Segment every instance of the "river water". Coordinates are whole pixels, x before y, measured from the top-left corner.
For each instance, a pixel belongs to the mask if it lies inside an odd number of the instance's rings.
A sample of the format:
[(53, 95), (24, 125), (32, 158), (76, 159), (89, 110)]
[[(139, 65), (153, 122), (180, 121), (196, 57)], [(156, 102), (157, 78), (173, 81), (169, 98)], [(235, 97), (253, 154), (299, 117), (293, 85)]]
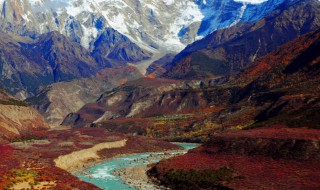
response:
[[(76, 174), (77, 177), (84, 181), (94, 184), (102, 189), (109, 190), (132, 190), (135, 189), (125, 184), (124, 183), (119, 176), (113, 175), (114, 171), (130, 167), (136, 166), (140, 166), (150, 164), (144, 160), (150, 156), (151, 153), (144, 153), (145, 154), (139, 154), (131, 156), (128, 156), (112, 159), (87, 169), (81, 174)], [(175, 143), (178, 145), (184, 147), (186, 151), (190, 149), (196, 148), (200, 144), (182, 143)], [(153, 154), (164, 154), (160, 152), (161, 153), (152, 153)], [(175, 154), (174, 152), (171, 154)]]

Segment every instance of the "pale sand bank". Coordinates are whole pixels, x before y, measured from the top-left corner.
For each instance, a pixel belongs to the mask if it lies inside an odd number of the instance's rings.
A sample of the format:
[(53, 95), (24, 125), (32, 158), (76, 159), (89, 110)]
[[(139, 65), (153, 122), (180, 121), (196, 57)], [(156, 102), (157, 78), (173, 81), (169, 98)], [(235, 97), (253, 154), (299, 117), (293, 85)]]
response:
[(123, 147), (126, 145), (127, 139), (122, 140), (113, 142), (107, 142), (98, 144), (90, 148), (77, 151), (71, 153), (66, 155), (60, 156), (56, 159), (54, 161), (57, 167), (69, 171), (74, 171), (79, 169), (83, 169), (83, 166), (85, 166), (88, 164), (101, 161), (101, 159), (97, 152), (104, 149), (119, 148)]

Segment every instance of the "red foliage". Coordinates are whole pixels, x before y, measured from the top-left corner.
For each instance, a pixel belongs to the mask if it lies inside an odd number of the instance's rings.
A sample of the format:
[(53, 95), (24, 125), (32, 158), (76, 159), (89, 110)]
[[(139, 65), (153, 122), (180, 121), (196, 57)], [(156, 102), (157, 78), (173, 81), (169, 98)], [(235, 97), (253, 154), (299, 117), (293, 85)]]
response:
[(288, 139), (307, 140), (320, 139), (320, 131), (315, 129), (301, 128), (286, 128), (285, 126), (277, 125), (272, 125), (274, 126), (269, 126), (267, 127), (250, 130), (240, 130), (230, 131), (219, 134), (218, 135), (218, 136), (229, 137), (248, 137), (261, 138)]
[(248, 66), (245, 70), (244, 72), (237, 76), (238, 80), (251, 80), (263, 75), (265, 73), (272, 68), (273, 68), (280, 65), (281, 64), (287, 65), (291, 63), (297, 56), (306, 51), (306, 49), (310, 47), (310, 45), (320, 39), (320, 32), (318, 31), (316, 32), (312, 32), (308, 34), (302, 36), (284, 45), (280, 48), (269, 54), (260, 58), (256, 61)]
[(209, 154), (198, 152), (191, 152), (185, 155), (169, 159), (161, 162), (155, 166), (159, 175), (163, 176), (171, 169), (193, 169), (197, 170), (214, 169), (218, 169), (225, 166), (233, 169), (238, 177), (243, 175), (244, 179), (235, 180), (226, 186), (237, 189), (320, 189), (319, 179), (320, 180), (320, 162), (298, 162), (290, 160), (275, 160), (271, 158), (258, 156), (243, 156), (233, 155), (213, 154)]

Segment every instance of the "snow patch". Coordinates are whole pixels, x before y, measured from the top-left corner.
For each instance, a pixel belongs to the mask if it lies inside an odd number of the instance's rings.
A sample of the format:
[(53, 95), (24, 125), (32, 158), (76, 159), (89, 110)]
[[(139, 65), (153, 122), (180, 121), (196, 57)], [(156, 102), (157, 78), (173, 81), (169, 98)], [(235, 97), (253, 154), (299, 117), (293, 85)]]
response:
[(260, 4), (269, 0), (233, 0), (236, 2), (240, 2), (254, 4)]
[(84, 34), (82, 38), (81, 39), (81, 44), (84, 48), (89, 49), (90, 49), (90, 44), (93, 40), (97, 38), (98, 34), (98, 30), (97, 29), (93, 27), (89, 28), (86, 28), (83, 24), (82, 26), (83, 32)]

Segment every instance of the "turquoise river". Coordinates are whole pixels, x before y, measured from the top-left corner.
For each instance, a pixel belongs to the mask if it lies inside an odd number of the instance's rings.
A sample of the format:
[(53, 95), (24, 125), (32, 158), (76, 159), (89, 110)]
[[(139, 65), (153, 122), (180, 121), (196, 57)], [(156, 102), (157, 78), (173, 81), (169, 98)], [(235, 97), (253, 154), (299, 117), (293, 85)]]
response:
[[(144, 154), (140, 154), (112, 159), (87, 169), (81, 174), (76, 174), (77, 177), (84, 181), (88, 182), (106, 190), (132, 190), (135, 189), (125, 184), (124, 183), (119, 176), (113, 175), (113, 172), (121, 169), (136, 166), (140, 166), (150, 164), (143, 161), (143, 159), (149, 157), (151, 153), (145, 153)], [(199, 144), (181, 143), (175, 143), (183, 147), (184, 147), (186, 151), (190, 149), (196, 148)], [(152, 153), (153, 154), (163, 154), (163, 152), (158, 153)], [(176, 153), (171, 153), (174, 154)]]

